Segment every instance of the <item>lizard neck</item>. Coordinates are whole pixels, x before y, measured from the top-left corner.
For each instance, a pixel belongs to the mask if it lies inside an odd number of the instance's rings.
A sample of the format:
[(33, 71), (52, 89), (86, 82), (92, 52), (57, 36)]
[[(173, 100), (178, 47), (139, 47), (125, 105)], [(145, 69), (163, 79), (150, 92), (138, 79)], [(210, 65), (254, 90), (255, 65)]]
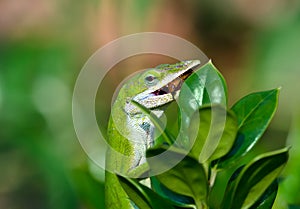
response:
[(117, 99), (113, 105), (112, 114), (112, 118), (114, 125), (118, 132), (124, 140), (127, 140), (130, 145), (132, 149), (131, 153), (133, 160), (131, 163), (130, 168), (136, 167), (146, 162), (146, 158), (145, 153), (147, 149), (153, 146), (154, 140), (154, 126), (150, 119), (143, 113), (134, 105), (130, 102), (132, 98), (128, 98), (121, 99)]

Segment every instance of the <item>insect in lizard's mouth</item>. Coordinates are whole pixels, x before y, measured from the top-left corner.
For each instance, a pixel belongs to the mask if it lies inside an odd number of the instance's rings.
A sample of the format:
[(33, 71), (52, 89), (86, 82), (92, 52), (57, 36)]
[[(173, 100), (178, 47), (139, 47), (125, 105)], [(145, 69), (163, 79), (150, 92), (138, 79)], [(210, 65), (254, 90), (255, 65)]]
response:
[(178, 77), (159, 89), (151, 93), (156, 96), (167, 94), (169, 93), (174, 94), (181, 89), (183, 83), (193, 72), (193, 71), (198, 65), (188, 70)]

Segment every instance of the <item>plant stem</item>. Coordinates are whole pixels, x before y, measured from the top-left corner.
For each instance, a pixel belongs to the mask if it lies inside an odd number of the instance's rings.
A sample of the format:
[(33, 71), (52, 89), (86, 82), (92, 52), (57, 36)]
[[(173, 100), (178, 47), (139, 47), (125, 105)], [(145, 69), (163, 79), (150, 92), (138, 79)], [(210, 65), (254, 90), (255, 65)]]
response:
[(209, 181), (209, 187), (212, 188), (215, 182), (215, 181), (217, 174), (217, 169), (213, 168), (211, 169), (211, 173)]

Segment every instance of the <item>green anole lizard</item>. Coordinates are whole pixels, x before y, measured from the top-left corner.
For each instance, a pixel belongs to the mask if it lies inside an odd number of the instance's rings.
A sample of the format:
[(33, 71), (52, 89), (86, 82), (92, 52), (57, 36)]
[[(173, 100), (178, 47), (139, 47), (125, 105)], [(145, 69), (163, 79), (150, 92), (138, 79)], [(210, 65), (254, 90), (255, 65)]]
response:
[[(154, 145), (154, 126), (150, 119), (131, 101), (133, 100), (151, 110), (156, 116), (160, 117), (163, 113), (162, 106), (175, 100), (178, 96), (183, 81), (192, 73), (194, 69), (200, 65), (200, 60), (193, 60), (189, 61), (184, 61), (174, 64), (164, 64), (144, 71), (131, 78), (122, 86), (114, 103), (112, 109), (108, 127), (108, 142), (111, 148), (106, 155), (106, 168), (110, 171), (106, 171), (105, 190), (105, 203), (107, 209), (125, 209), (136, 208), (123, 189), (118, 180), (116, 173), (123, 175), (129, 175), (138, 170), (142, 170), (136, 173), (147, 170), (147, 166), (145, 153), (148, 148)], [(115, 151), (127, 157), (116, 156)]]

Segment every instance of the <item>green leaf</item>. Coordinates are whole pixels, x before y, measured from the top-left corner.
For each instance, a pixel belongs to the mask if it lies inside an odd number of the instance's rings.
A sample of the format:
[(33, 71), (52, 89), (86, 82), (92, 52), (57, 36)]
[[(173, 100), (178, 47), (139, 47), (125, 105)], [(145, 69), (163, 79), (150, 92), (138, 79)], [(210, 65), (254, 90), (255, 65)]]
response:
[(277, 194), (278, 188), (278, 183), (277, 178), (269, 187), (260, 198), (257, 202), (252, 205), (249, 209), (271, 209), (275, 200)]
[(122, 186), (130, 198), (138, 208), (143, 209), (154, 209), (167, 208), (174, 209), (174, 207), (168, 201), (161, 197), (157, 194), (147, 187), (129, 178), (118, 176), (120, 182)]
[(188, 129), (188, 135), (190, 141), (194, 141), (193, 146), (191, 150), (191, 155), (201, 163), (206, 162), (207, 160), (211, 161), (219, 158), (223, 156), (228, 153), (232, 146), (234, 142), (237, 131), (237, 125), (236, 118), (233, 112), (227, 110), (221, 106), (215, 105), (211, 107), (206, 107), (202, 108), (198, 111), (191, 118), (191, 122)]
[(204, 105), (218, 104), (226, 107), (227, 103), (227, 89), (226, 84), (224, 79), (212, 63), (210, 60), (208, 63), (204, 65), (187, 78), (181, 88), (177, 103), (178, 102), (180, 113), (179, 123), (181, 128), (181, 146), (188, 147), (190, 144), (188, 137), (187, 138), (185, 134), (188, 128), (190, 123), (190, 119), (196, 110), (197, 110)]
[(300, 209), (300, 206), (298, 205), (288, 205), (288, 209)]
[[(169, 156), (161, 159), (158, 166), (155, 162), (148, 161), (150, 169), (159, 167), (167, 167), (171, 165), (177, 159), (183, 158), (180, 162), (168, 170), (156, 176), (157, 179), (166, 187), (170, 190), (179, 194), (193, 198), (197, 207), (202, 208), (206, 206), (206, 202), (208, 193), (208, 186), (207, 177), (204, 170), (203, 166), (194, 159), (188, 156), (185, 156), (180, 153), (175, 152), (171, 151), (167, 151), (169, 152)], [(159, 149), (153, 149), (147, 151), (147, 157), (155, 156), (158, 153), (167, 152), (165, 148)]]
[(223, 198), (223, 205), (225, 201), (225, 204), (229, 204), (228, 202), (233, 198), (235, 186), (237, 183), (238, 178), (240, 174), (244, 167), (244, 165), (236, 169), (230, 178), (227, 184), (226, 190)]
[(227, 88), (226, 83), (223, 77), (210, 60), (209, 62), (201, 67), (191, 75), (185, 80), (184, 85), (182, 85), (179, 97), (179, 104), (183, 106), (180, 107), (185, 111), (189, 112), (190, 109), (191, 113), (196, 110), (200, 107), (206, 104), (221, 104), (226, 107), (227, 103)]
[[(249, 209), (271, 209), (276, 197), (277, 192), (278, 188), (278, 183), (276, 178), (273, 182), (266, 190), (262, 195)], [(241, 166), (234, 172), (230, 179), (225, 192), (224, 199), (227, 199), (232, 198), (234, 187), (236, 184), (238, 177), (242, 170), (245, 166)]]
[(224, 198), (222, 204), (222, 209), (233, 209), (248, 208), (259, 201), (261, 197), (267, 189), (278, 176), (282, 170), (286, 163), (288, 159), (288, 147), (280, 150), (267, 153), (260, 155), (247, 165), (240, 172), (233, 174), (235, 175), (228, 183)]
[(182, 208), (194, 208), (194, 201), (192, 198), (185, 196), (179, 194), (170, 190), (164, 186), (161, 182), (160, 183), (154, 175), (152, 178), (151, 176), (151, 186), (153, 190), (161, 196), (167, 199), (172, 202), (172, 204)]
[(232, 108), (232, 109), (237, 117), (238, 123), (238, 134), (235, 142), (232, 148), (228, 154), (222, 158), (218, 163), (218, 168), (222, 169), (236, 162), (236, 160), (247, 153), (254, 146), (265, 131), (269, 124), (277, 108), (278, 100), (279, 89), (276, 89), (268, 91), (253, 93), (246, 96), (237, 102)]

